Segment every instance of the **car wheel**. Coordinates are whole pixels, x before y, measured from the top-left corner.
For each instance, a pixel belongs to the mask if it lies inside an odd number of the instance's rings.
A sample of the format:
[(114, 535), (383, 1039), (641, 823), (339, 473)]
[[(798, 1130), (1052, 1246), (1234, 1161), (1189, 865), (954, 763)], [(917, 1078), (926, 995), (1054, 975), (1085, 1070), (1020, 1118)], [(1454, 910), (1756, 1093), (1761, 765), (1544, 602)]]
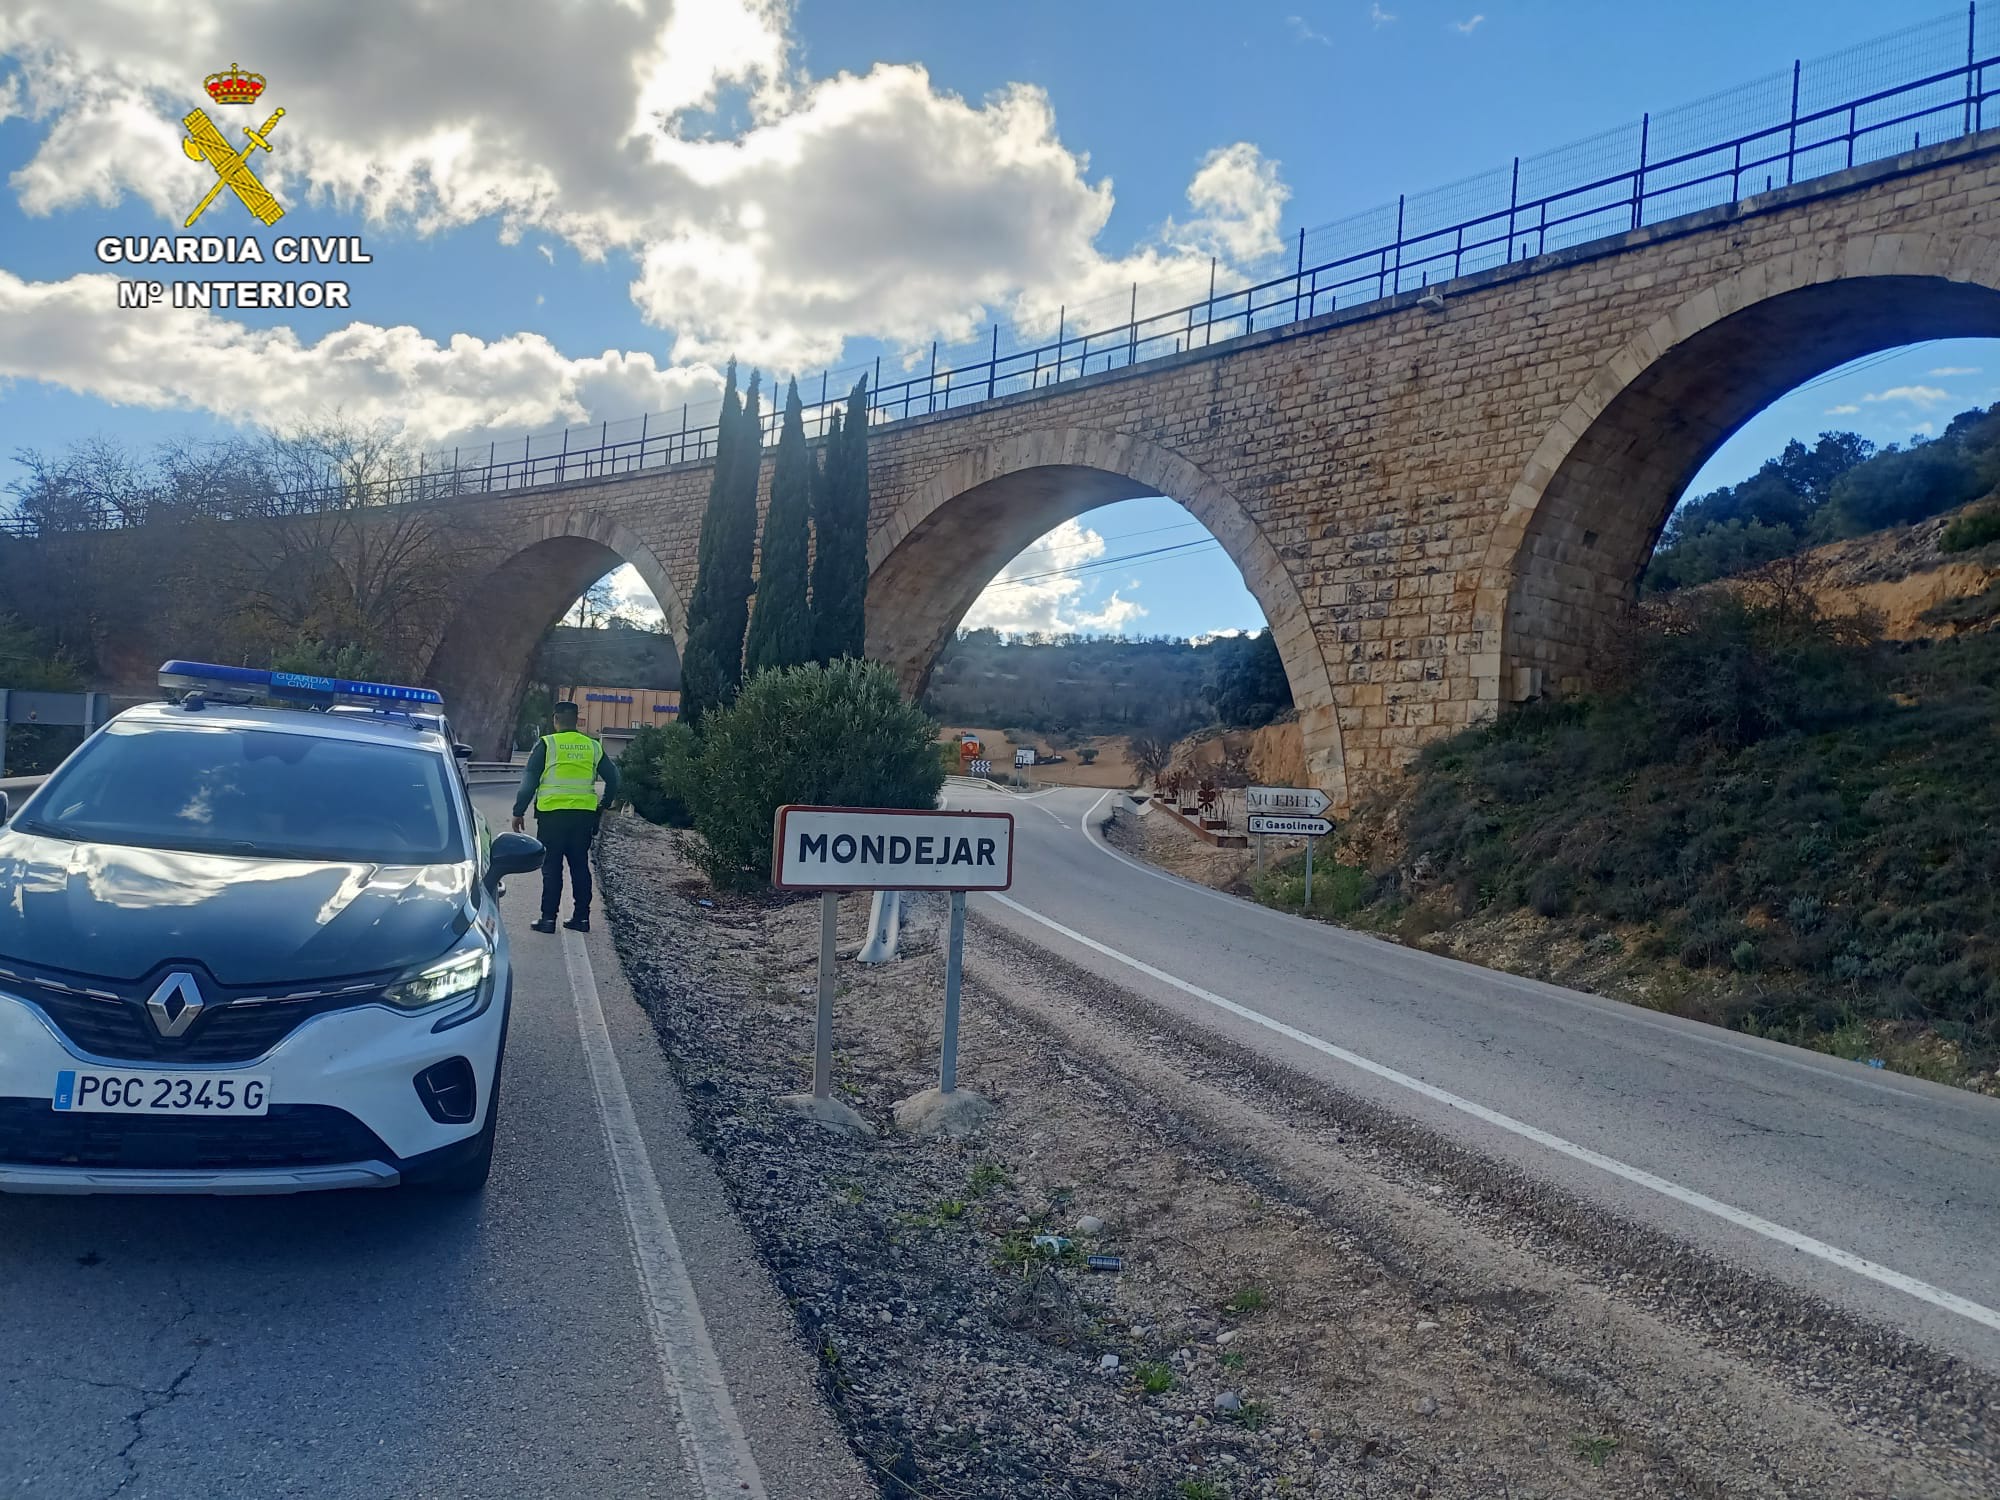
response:
[(482, 1191), (489, 1179), (497, 1130), (497, 1097), (489, 1107), (487, 1120), (477, 1139), (478, 1144), (472, 1155), (426, 1181), (422, 1186), (434, 1193), (449, 1195), (470, 1195)]

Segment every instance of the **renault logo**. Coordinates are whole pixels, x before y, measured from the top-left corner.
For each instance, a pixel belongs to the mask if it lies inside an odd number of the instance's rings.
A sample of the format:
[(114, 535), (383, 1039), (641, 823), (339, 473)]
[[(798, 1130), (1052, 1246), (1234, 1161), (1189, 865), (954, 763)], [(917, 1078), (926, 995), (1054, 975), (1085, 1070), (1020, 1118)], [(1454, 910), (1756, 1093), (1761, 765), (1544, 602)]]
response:
[(203, 1010), (205, 1003), (192, 975), (177, 970), (166, 977), (146, 1002), (146, 1007), (160, 1036), (169, 1039), (177, 1038), (184, 1034)]

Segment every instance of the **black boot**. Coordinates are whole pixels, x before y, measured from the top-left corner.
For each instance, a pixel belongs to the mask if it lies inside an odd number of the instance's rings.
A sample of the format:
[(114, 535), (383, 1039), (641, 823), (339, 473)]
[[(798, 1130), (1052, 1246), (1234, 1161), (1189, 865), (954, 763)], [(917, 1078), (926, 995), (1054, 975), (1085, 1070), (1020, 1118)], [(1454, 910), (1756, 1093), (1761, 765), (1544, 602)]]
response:
[(566, 929), (586, 934), (590, 929), (588, 913), (578, 913), (568, 921), (562, 924)]
[(531, 930), (540, 933), (554, 933), (556, 929), (556, 923), (553, 916), (545, 916), (531, 923)]

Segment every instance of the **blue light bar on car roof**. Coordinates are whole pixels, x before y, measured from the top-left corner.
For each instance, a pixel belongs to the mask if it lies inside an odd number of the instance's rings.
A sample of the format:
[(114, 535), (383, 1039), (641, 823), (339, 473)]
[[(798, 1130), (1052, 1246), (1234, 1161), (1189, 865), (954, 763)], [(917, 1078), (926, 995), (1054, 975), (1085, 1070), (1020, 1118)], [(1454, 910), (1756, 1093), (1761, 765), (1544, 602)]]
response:
[(317, 704), (338, 703), (364, 703), (382, 707), (425, 705), (442, 707), (442, 695), (427, 688), (323, 677), (225, 665), (172, 660), (163, 664), (158, 677), (163, 689), (249, 695)]

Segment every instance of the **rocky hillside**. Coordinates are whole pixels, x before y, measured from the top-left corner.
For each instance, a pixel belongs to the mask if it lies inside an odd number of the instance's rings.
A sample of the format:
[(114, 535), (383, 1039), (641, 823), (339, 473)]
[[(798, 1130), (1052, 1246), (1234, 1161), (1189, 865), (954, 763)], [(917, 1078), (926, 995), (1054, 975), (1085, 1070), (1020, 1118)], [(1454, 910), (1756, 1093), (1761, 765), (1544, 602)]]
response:
[(1705, 589), (1753, 589), (1794, 581), (1831, 617), (1871, 612), (1884, 636), (1898, 640), (1946, 639), (2000, 623), (2000, 544), (1950, 551), (1943, 545), (1954, 528), (1992, 508), (1984, 501), (1919, 523), (1824, 545)]
[[(1737, 579), (1679, 592), (1648, 609), (1621, 692), (1590, 703), (1538, 704), (1425, 751), (1402, 782), (1358, 809), (1321, 860), (1312, 914), (1488, 965), (1987, 1091), (2000, 1092), (2000, 634), (2000, 540), (1951, 551), (1963, 513), (1819, 548)], [(1210, 733), (1179, 744), (1172, 765), (1223, 780), (1292, 783), (1303, 771), (1295, 723), (1251, 733)], [(1245, 861), (1214, 858), (1190, 873), (1296, 911), (1303, 903), (1301, 872), (1284, 856), (1259, 880)]]

